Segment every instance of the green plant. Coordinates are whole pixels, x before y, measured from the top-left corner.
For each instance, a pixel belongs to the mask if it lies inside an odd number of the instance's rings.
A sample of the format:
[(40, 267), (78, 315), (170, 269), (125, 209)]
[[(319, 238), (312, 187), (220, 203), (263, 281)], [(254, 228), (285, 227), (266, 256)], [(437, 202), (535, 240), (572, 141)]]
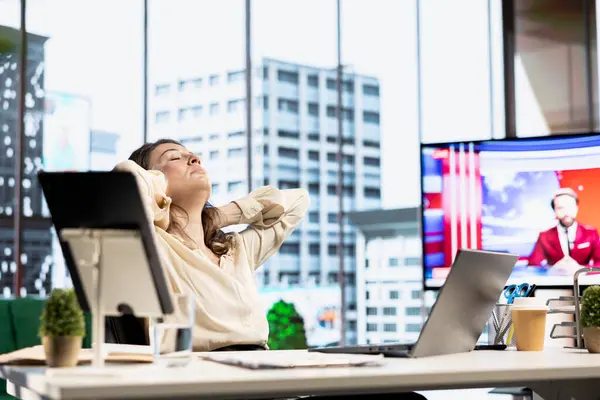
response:
[(8, 39), (0, 37), (0, 53), (15, 53), (16, 51), (16, 43), (13, 42)]
[(85, 336), (85, 322), (83, 313), (79, 305), (75, 292), (71, 289), (53, 289), (45, 304), (40, 320), (39, 336), (42, 337), (46, 336), (50, 337), (77, 336), (81, 337)]
[(581, 303), (581, 322), (583, 327), (600, 327), (600, 286), (589, 286), (583, 293)]
[(277, 350), (282, 350), (303, 349), (307, 347), (307, 342), (303, 318), (297, 311), (293, 303), (288, 303), (282, 300), (278, 300), (267, 313), (267, 318), (269, 325), (269, 334), (268, 345), (270, 349)]

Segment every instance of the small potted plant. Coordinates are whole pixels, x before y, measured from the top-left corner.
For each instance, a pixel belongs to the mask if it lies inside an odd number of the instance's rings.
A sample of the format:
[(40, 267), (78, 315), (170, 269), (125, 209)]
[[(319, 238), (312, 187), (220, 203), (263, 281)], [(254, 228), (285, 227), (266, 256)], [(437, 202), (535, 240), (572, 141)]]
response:
[(77, 365), (79, 353), (82, 346), (82, 340), (85, 334), (85, 320), (74, 291), (71, 289), (53, 289), (45, 304), (40, 320), (39, 336), (41, 337), (46, 357), (46, 362), (49, 367), (72, 367)]
[(589, 286), (583, 293), (581, 303), (581, 322), (583, 329), (583, 336), (586, 347), (590, 353), (600, 353), (600, 286)]

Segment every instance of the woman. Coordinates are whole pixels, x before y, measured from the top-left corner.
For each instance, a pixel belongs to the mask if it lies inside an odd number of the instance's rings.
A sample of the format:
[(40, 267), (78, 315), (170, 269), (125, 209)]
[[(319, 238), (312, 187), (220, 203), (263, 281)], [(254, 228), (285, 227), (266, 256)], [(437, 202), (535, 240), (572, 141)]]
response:
[[(174, 140), (165, 139), (152, 143), (147, 143), (132, 153), (129, 160), (118, 164), (115, 169), (133, 172), (136, 177), (145, 202), (147, 213), (155, 227), (157, 245), (174, 292), (192, 292), (197, 298), (193, 343), (193, 351), (230, 350), (265, 350), (269, 331), (265, 313), (255, 284), (254, 271), (279, 249), (283, 242), (302, 220), (309, 206), (309, 196), (305, 189), (280, 190), (269, 186), (256, 189), (247, 196), (220, 207), (211, 207), (208, 202), (211, 194), (211, 184), (199, 157)], [(414, 393), (376, 395), (380, 399), (424, 400), (421, 395)], [(242, 233), (222, 233), (221, 228), (237, 224), (250, 224)], [(310, 399), (329, 399), (334, 397), (318, 396)], [(363, 398), (359, 395), (349, 398)]]
[[(301, 221), (309, 206), (309, 197), (305, 189), (279, 190), (273, 187), (260, 187), (245, 197), (220, 207), (211, 207), (208, 202), (211, 194), (211, 183), (199, 157), (174, 140), (160, 140), (154, 143), (147, 143), (132, 153), (129, 160), (118, 164), (115, 169), (133, 172), (146, 202), (147, 212), (155, 227), (156, 241), (173, 291), (177, 293), (192, 293), (196, 299), (196, 312), (193, 339), (193, 351), (232, 350), (265, 350), (269, 331), (265, 313), (255, 282), (254, 271), (279, 249), (282, 243)], [(224, 233), (221, 228), (238, 224), (250, 224), (242, 233)]]

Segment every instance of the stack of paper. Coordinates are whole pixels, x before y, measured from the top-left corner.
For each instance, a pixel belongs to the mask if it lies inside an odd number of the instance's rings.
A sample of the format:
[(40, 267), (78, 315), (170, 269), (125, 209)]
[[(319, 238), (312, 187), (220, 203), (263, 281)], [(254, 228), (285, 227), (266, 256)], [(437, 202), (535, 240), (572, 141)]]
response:
[(367, 366), (377, 366), (382, 364), (384, 355), (332, 354), (292, 350), (288, 351), (270, 351), (261, 351), (210, 353), (205, 353), (197, 354), (200, 358), (220, 363), (238, 366), (251, 369), (276, 369), (287, 368), (332, 367)]

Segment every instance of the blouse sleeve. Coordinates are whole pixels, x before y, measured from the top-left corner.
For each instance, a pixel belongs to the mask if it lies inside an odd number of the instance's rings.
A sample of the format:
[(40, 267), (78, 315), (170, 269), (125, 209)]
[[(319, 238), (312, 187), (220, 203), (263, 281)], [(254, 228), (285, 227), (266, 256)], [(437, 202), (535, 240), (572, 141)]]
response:
[(239, 224), (250, 224), (240, 235), (251, 265), (255, 269), (260, 266), (279, 249), (283, 242), (300, 223), (309, 207), (309, 195), (305, 189), (290, 189), (282, 190), (269, 186), (256, 189), (244, 198), (234, 201), (241, 210), (241, 216)]
[(169, 210), (171, 202), (171, 198), (166, 195), (167, 182), (163, 173), (156, 170), (145, 170), (132, 160), (127, 160), (119, 163), (115, 166), (115, 170), (131, 172), (135, 177), (144, 203), (147, 216), (153, 224), (165, 230), (169, 227)]

